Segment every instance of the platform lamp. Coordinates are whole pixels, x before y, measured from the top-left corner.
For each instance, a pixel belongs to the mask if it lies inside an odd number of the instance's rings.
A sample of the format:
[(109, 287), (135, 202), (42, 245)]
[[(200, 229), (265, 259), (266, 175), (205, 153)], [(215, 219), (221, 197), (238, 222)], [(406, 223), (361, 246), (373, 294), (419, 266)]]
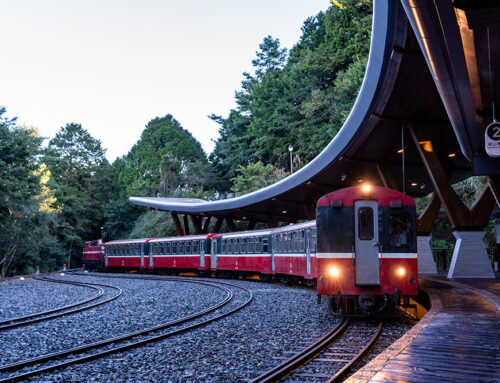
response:
[(293, 148), (292, 144), (289, 144), (288, 148), (290, 155), (290, 166), (291, 174), (293, 174), (293, 158), (292, 160), (293, 154)]

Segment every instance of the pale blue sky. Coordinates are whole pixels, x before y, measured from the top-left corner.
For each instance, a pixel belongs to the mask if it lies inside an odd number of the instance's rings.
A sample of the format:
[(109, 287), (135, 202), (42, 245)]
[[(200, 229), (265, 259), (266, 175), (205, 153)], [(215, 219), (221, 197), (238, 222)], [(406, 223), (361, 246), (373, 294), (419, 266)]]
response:
[(126, 153), (139, 138), (144, 127), (150, 119), (170, 113), (201, 142), (207, 154), (214, 148), (211, 140), (218, 137), (218, 125), (206, 117), (212, 113), (226, 116), (234, 104), (234, 91), (239, 89), (243, 72), (252, 70), (251, 63), (260, 42), (268, 34), (278, 37), (284, 46), (290, 49), (300, 36), (302, 23), (308, 17), (328, 8), (329, 0), (215, 0), (211, 1), (135, 0), (0, 0), (0, 29), (2, 56), (0, 63), (0, 105), (7, 107), (8, 117), (19, 116), (19, 123), (36, 126), (43, 137), (52, 137), (66, 122), (78, 122), (95, 137), (101, 140), (110, 160)]

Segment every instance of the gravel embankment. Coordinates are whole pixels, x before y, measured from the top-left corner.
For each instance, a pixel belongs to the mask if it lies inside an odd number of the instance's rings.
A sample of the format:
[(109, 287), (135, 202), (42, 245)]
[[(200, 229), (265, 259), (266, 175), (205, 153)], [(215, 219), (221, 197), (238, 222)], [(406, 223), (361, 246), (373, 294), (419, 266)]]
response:
[(6, 320), (12, 318), (36, 313), (79, 302), (97, 294), (96, 290), (84, 287), (54, 283), (45, 282), (29, 278), (24, 280), (10, 279), (0, 283), (0, 320)]

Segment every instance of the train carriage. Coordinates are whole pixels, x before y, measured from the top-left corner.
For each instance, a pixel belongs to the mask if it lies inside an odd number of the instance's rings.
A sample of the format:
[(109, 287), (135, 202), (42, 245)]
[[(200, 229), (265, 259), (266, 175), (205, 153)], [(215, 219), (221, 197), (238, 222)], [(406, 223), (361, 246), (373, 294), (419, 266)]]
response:
[(255, 230), (252, 231), (217, 234), (214, 238), (217, 242), (213, 248), (211, 270), (228, 270), (240, 272), (255, 272), (263, 274), (272, 274), (271, 245), (271, 230)]
[[(213, 274), (227, 277), (258, 274), (265, 280), (300, 281), (316, 285), (318, 296), (329, 296), (334, 306), (350, 313), (372, 314), (383, 310), (390, 305), (399, 304), (401, 300), (418, 294), (417, 278), (416, 217), (415, 203), (411, 197), (394, 190), (366, 185), (337, 190), (324, 196), (317, 202), (316, 220), (272, 229), (178, 237), (141, 239), (112, 241), (105, 244), (104, 267), (111, 270), (160, 270), (174, 272), (195, 271), (201, 274)], [(91, 247), (87, 246), (87, 258)]]
[(128, 269), (147, 269), (147, 260), (145, 255), (148, 254), (148, 249), (147, 245), (148, 239), (128, 239), (126, 240), (118, 240), (107, 242), (105, 246), (105, 268), (113, 270)]
[(272, 239), (273, 273), (284, 275), (289, 275), (311, 279), (315, 278), (316, 272), (316, 260), (315, 256), (316, 250), (316, 221), (308, 221), (308, 222), (287, 226), (273, 230)]
[(316, 210), (318, 238), (317, 267), (318, 283), (317, 294), (342, 297), (342, 304), (366, 312), (381, 310), (391, 302), (399, 302), (400, 297), (417, 295), (417, 282), (416, 213), (414, 200), (409, 196), (394, 190), (367, 185), (339, 190), (324, 196), (318, 201)]
[(202, 271), (207, 271), (210, 267), (210, 240), (213, 235), (197, 235), (181, 237), (157, 238), (149, 240), (149, 256), (148, 269), (170, 269), (178, 271), (191, 271), (195, 270)]

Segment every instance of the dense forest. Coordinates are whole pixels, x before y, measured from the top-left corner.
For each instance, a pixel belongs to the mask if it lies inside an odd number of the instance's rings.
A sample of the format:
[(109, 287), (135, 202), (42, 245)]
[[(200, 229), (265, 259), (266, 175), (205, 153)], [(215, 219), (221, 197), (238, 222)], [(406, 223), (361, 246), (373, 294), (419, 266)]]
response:
[[(44, 145), (36, 128), (17, 125), (16, 119), (6, 118), (6, 108), (0, 108), (0, 275), (33, 273), (37, 264), (42, 271), (53, 270), (65, 263), (76, 266), (80, 263), (83, 241), (100, 238), (105, 231), (107, 239), (135, 237), (175, 235), (174, 225), (167, 213), (135, 207), (127, 201), (130, 196), (190, 197), (210, 200), (222, 195), (244, 194), (271, 184), (289, 175), (289, 143), (294, 145), (293, 166), (297, 169), (305, 165), (319, 153), (335, 135), (350, 112), (363, 79), (369, 49), (372, 7), (370, 1), (346, 0), (334, 3), (328, 10), (304, 21), (301, 38), (289, 51), (281, 46), (278, 38), (267, 35), (259, 46), (253, 61), (254, 73), (244, 73), (241, 88), (235, 92), (236, 106), (225, 116), (208, 116), (221, 125), (213, 152), (207, 155), (197, 140), (170, 114), (148, 121), (139, 140), (124, 157), (118, 158), (111, 164), (107, 161), (101, 142), (93, 137), (79, 123), (69, 123)], [(472, 179), (456, 186), (466, 201), (473, 199), (484, 181), (480, 179)], [(453, 239), (446, 223), (438, 225), (435, 240), (448, 247)]]

